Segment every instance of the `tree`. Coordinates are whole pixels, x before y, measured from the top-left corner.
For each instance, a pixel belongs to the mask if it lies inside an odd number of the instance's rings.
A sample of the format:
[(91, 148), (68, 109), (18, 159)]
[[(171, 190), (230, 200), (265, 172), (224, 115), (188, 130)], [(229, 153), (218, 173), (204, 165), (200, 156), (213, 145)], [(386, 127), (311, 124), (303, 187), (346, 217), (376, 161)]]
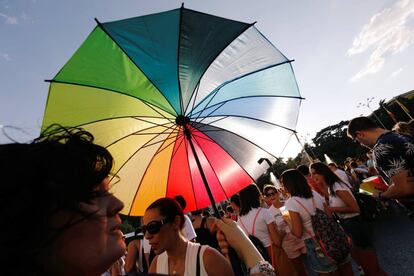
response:
[(365, 154), (368, 150), (353, 142), (347, 135), (347, 126), (350, 121), (342, 121), (337, 124), (327, 127), (319, 131), (313, 139), (312, 139), (314, 146), (307, 145), (311, 151), (307, 151), (314, 154), (315, 159), (324, 160), (324, 154), (328, 154), (334, 161), (340, 164), (348, 157), (352, 157), (359, 156)]

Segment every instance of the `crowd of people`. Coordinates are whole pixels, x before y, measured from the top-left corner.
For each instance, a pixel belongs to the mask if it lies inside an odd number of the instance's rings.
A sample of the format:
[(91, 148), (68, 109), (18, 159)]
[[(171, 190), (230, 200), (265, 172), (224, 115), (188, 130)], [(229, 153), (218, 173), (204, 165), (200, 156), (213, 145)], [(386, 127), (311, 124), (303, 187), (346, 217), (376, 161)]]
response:
[(51, 129), (30, 144), (0, 144), (0, 166), (2, 173), (0, 211), (4, 218), (1, 229), (0, 244), (3, 251), (0, 268), (0, 275), (188, 275), (353, 275), (352, 260), (359, 266), (361, 275), (388, 275), (378, 261), (372, 226), (364, 212), (365, 208), (358, 186), (364, 178), (377, 174), (389, 185), (387, 190), (374, 192), (370, 198), (377, 202), (396, 199), (410, 212), (414, 195), (414, 140), (412, 133), (384, 130), (367, 117), (359, 117), (349, 121), (348, 137), (370, 149), (367, 159), (361, 158), (345, 160), (344, 167), (334, 163), (327, 164), (317, 162), (284, 171), (279, 178), (280, 186), (270, 183), (260, 188), (253, 182), (223, 203), (219, 217), (211, 216), (209, 210), (198, 210), (184, 215), (185, 199), (180, 194), (173, 198), (159, 198), (146, 209), (141, 225), (127, 246), (121, 228), (120, 213), (124, 204), (109, 192), (109, 179), (113, 163), (112, 157), (106, 149), (93, 143), (93, 135), (81, 129)]

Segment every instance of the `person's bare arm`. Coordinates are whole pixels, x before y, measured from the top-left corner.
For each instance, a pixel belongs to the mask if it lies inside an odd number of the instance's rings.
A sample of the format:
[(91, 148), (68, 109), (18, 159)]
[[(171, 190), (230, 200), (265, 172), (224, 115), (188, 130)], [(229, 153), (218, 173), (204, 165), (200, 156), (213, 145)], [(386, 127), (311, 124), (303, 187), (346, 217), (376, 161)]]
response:
[(231, 276), (234, 275), (230, 262), (221, 254), (216, 250), (212, 248), (208, 247), (205, 251), (203, 256), (204, 266), (208, 275), (211, 276), (218, 276), (227, 275)]
[(388, 189), (384, 192), (381, 193), (381, 197), (384, 198), (402, 198), (414, 195), (414, 178), (410, 173), (408, 170), (401, 170), (401, 171), (390, 178), (392, 182)]
[(155, 256), (151, 263), (150, 268), (149, 266), (149, 271), (147, 272), (152, 273), (156, 273), (157, 271), (157, 260), (158, 256)]
[(294, 211), (290, 211), (289, 209), (289, 214), (292, 226), (291, 233), (298, 238), (302, 238), (303, 231), (302, 220), (299, 213)]
[(278, 231), (275, 223), (273, 222), (267, 225), (267, 226), (270, 237), (272, 241), (275, 246), (280, 247), (282, 243), (282, 238), (283, 238)]
[(136, 240), (132, 241), (128, 244), (126, 260), (125, 261), (125, 267), (124, 265), (125, 272), (129, 272), (128, 273), (136, 270), (136, 261), (138, 260), (139, 256), (140, 241), (139, 240)]

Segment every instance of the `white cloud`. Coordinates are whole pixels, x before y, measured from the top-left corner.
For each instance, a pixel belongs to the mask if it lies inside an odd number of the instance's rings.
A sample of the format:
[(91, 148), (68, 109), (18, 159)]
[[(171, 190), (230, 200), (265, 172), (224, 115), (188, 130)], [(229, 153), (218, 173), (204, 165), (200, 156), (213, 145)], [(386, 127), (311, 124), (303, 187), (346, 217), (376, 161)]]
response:
[(23, 11), (21, 15), (22, 19), (25, 21), (31, 20), (31, 17), (30, 17)]
[(392, 73), (391, 72), (390, 78), (394, 78), (400, 74), (403, 70), (402, 66), (401, 68), (400, 68)]
[(18, 24), (18, 19), (16, 17), (5, 15), (7, 14), (1, 13), (0, 12), (0, 17), (4, 17), (2, 18), (6, 19), (6, 24)]
[(390, 8), (385, 9), (374, 15), (366, 25), (362, 29), (358, 36), (354, 39), (352, 47), (347, 51), (347, 55), (350, 56), (362, 53), (369, 50), (372, 50), (369, 60), (365, 67), (352, 77), (351, 81), (355, 81), (367, 75), (376, 73), (381, 70), (384, 65), (386, 57), (391, 54), (395, 54), (401, 52), (409, 46), (413, 42), (414, 34), (414, 28), (407, 25), (407, 22), (410, 17), (414, 16), (414, 0), (400, 0)]
[(9, 55), (10, 54), (5, 53), (1, 53), (0, 51), (0, 57), (7, 61), (10, 61), (11, 59)]

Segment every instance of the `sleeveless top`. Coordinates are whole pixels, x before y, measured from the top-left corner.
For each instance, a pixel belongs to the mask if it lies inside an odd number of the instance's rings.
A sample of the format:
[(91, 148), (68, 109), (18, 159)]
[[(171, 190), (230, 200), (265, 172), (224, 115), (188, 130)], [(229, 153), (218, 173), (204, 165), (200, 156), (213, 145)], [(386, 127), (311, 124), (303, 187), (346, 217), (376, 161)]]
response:
[[(203, 246), (197, 243), (188, 242), (187, 245), (185, 261), (185, 269), (184, 276), (192, 276), (196, 275), (197, 257), (197, 252), (199, 247), (201, 246), (200, 255), (200, 276), (208, 276), (204, 266), (203, 257), (205, 251), (208, 246)], [(168, 256), (166, 251), (158, 256), (157, 261), (156, 268), (156, 272), (162, 274), (169, 274), (168, 267)]]

